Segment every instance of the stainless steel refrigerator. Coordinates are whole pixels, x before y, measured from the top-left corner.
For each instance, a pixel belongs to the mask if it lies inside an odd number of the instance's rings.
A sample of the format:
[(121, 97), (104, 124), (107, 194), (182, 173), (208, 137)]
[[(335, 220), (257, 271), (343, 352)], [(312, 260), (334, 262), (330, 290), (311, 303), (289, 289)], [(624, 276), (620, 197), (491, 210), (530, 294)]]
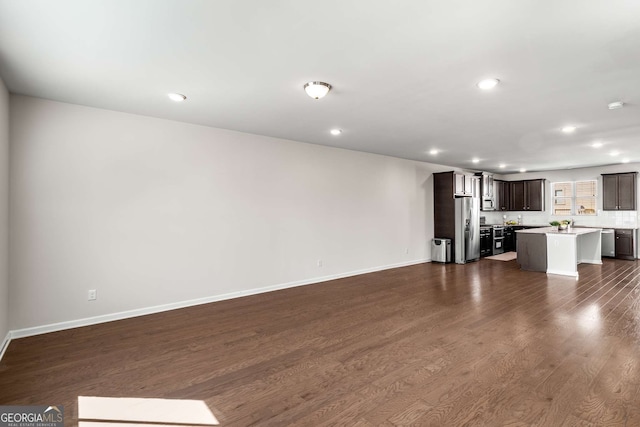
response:
[(461, 264), (480, 259), (480, 199), (476, 197), (455, 197), (455, 262)]

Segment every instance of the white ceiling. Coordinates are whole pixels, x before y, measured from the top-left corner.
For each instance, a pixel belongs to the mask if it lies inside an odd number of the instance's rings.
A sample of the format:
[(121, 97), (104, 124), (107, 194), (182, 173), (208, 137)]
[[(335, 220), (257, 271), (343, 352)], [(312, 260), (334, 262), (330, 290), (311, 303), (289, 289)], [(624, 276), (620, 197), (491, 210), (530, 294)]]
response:
[[(10, 91), (14, 93), (264, 135), (479, 170), (503, 172), (545, 170), (617, 163), (623, 158), (640, 162), (640, 1), (626, 0), (517, 0), (405, 0), (401, 1), (361, 0), (215, 0), (0, 0), (0, 74)], [(314, 101), (303, 92), (303, 83), (319, 79), (335, 86), (326, 98)], [(490, 93), (479, 90), (475, 84), (485, 77), (498, 77), (502, 83)], [(189, 100), (177, 105), (166, 98), (168, 92), (185, 93)], [(607, 103), (620, 100), (627, 104), (622, 110), (608, 110)], [(571, 136), (559, 131), (565, 123), (579, 127)], [(328, 134), (333, 127), (344, 129), (339, 138)], [(600, 150), (589, 147), (596, 140), (605, 144)], [(442, 150), (436, 157), (427, 154), (432, 147)], [(621, 153), (615, 158), (608, 154), (614, 149)], [(470, 162), (474, 156), (481, 160), (476, 166)]]

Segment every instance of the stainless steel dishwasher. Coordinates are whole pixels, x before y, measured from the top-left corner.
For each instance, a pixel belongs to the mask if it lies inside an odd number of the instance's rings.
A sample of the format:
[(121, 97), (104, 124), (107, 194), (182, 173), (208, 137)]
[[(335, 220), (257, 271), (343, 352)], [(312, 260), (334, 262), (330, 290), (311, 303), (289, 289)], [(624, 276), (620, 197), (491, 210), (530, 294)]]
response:
[(603, 229), (601, 233), (601, 255), (607, 257), (615, 257), (615, 229)]

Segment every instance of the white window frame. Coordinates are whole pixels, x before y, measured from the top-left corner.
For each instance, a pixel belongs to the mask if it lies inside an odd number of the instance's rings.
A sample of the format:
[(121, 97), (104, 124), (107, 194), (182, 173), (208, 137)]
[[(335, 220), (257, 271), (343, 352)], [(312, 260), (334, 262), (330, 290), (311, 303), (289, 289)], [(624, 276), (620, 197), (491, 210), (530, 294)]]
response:
[[(566, 181), (560, 181), (551, 183), (551, 198), (552, 196), (551, 204), (552, 214), (558, 216), (570, 216), (574, 215), (585, 216), (590, 216), (598, 214), (595, 206), (597, 206), (597, 192), (598, 186), (597, 180), (593, 179), (594, 180)], [(576, 201), (579, 197), (580, 199), (589, 198), (593, 198), (594, 202), (594, 206), (593, 213), (579, 213)], [(594, 182), (593, 186), (595, 194), (592, 196), (577, 196), (576, 191), (577, 187), (577, 183), (581, 183), (583, 182)], [(556, 185), (560, 184), (564, 184), (562, 185), (570, 184), (571, 188), (571, 196), (566, 196), (558, 193), (562, 190), (556, 190)], [(567, 213), (556, 213), (557, 207), (565, 205), (566, 204), (570, 205)], [(560, 201), (565, 203), (556, 203)]]

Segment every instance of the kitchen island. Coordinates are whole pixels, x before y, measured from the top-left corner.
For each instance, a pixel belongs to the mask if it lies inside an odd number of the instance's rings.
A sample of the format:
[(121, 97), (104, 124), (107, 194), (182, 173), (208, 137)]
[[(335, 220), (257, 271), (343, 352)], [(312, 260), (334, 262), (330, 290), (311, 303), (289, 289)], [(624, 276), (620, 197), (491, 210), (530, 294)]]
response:
[(601, 255), (601, 228), (573, 228), (559, 231), (553, 227), (541, 227), (531, 229), (517, 230), (517, 260), (522, 269), (532, 271), (543, 271), (549, 274), (554, 274), (578, 277), (577, 265), (581, 263), (602, 264)]

